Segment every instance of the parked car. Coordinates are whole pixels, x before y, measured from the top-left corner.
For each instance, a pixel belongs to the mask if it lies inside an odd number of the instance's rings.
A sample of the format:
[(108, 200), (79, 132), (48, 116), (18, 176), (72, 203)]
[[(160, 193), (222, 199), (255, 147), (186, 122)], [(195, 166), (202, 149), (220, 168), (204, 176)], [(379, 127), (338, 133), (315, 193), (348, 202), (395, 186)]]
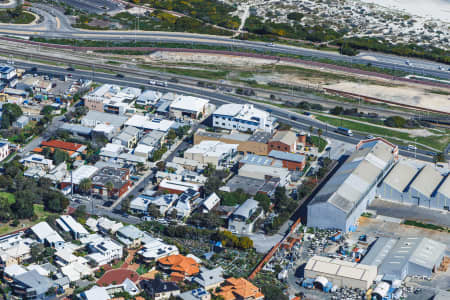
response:
[(417, 150), (417, 147), (414, 145), (408, 145), (407, 148), (409, 150)]

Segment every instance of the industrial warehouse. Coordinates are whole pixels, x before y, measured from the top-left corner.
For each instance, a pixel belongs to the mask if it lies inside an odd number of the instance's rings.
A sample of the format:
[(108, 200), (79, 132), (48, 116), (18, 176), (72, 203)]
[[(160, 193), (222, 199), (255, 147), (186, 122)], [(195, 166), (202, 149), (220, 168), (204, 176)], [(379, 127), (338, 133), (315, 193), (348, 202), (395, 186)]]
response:
[(363, 290), (367, 290), (374, 282), (377, 276), (377, 270), (376, 266), (355, 263), (341, 260), (318, 256), (314, 256), (307, 262), (305, 269), (305, 277), (319, 279), (316, 285), (320, 284), (322, 289), (329, 281), (334, 286), (342, 287), (357, 288)]
[(367, 207), (368, 203), (375, 198), (377, 185), (394, 164), (397, 159), (398, 153), (398, 147), (381, 138), (370, 139), (372, 140), (361, 141), (356, 147), (356, 151), (352, 153), (336, 172), (321, 189), (307, 206), (307, 226), (323, 229), (328, 228), (338, 229), (346, 232), (354, 230), (358, 219)]
[(405, 161), (399, 161), (392, 169), (380, 185), (377, 191), (378, 197), (387, 200), (429, 208), (449, 210), (450, 204), (450, 175), (444, 176), (434, 167), (430, 165), (426, 165), (421, 168), (418, 168), (410, 163)]
[(441, 263), (446, 252), (446, 245), (442, 243), (426, 238), (414, 237), (406, 237), (399, 239), (380, 237), (371, 248), (369, 252), (364, 258), (361, 263), (367, 265), (378, 267), (378, 274), (383, 275), (383, 280), (390, 282), (397, 280), (402, 280), (407, 276), (413, 276), (415, 275), (431, 277), (433, 272), (438, 268)]

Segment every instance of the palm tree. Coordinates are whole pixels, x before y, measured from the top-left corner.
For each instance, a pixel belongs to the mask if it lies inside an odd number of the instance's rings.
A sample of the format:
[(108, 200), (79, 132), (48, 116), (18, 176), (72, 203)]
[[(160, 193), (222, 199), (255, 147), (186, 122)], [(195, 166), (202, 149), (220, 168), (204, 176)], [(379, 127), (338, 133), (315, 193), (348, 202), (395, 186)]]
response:
[(85, 178), (80, 181), (79, 188), (83, 193), (87, 193), (91, 190), (92, 184), (92, 183), (91, 179), (87, 178)]
[(114, 189), (114, 184), (110, 181), (108, 181), (105, 186), (108, 192), (108, 196), (112, 196), (111, 195)]
[(314, 127), (311, 125), (309, 128), (310, 135), (311, 137), (314, 131)]
[(320, 150), (321, 141), (321, 137), (323, 133), (322, 129), (320, 127), (317, 131), (318, 135), (318, 140), (319, 148)]

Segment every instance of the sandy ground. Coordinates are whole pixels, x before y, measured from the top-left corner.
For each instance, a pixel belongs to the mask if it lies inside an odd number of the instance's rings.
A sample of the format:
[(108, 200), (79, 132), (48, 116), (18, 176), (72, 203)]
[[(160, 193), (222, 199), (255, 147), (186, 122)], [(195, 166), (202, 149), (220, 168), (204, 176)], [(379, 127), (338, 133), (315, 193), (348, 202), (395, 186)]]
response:
[(403, 104), (413, 105), (445, 112), (450, 112), (450, 95), (442, 95), (428, 92), (423, 89), (416, 88), (411, 86), (405, 87), (389, 87), (370, 84), (349, 82), (342, 82), (340, 83), (328, 85), (329, 88), (368, 96), (396, 102), (396, 103)]
[[(150, 55), (139, 57), (148, 63), (162, 62), (173, 63), (188, 63), (197, 64), (194, 68), (199, 68), (198, 64), (211, 65), (217, 66), (224, 65), (239, 68), (249, 71), (254, 70), (255, 73), (252, 78), (260, 83), (266, 83), (270, 81), (279, 82), (310, 87), (318, 87), (325, 85), (330, 88), (351, 92), (396, 102), (400, 104), (407, 104), (446, 112), (450, 112), (450, 96), (426, 92), (432, 88), (424, 86), (410, 83), (398, 82), (394, 82), (382, 79), (351, 74), (352, 78), (370, 79), (371, 81), (380, 83), (379, 85), (372, 83), (362, 82), (358, 83), (353, 79), (346, 81), (340, 81), (332, 78), (326, 79), (319, 76), (313, 77), (288, 73), (272, 73), (267, 67), (275, 64), (280, 65), (302, 67), (313, 70), (342, 75), (350, 75), (349, 73), (287, 62), (277, 62), (273, 60), (225, 55), (220, 55), (197, 53), (156, 52)], [(426, 132), (418, 132), (417, 135), (426, 135)], [(264, 70), (260, 68), (266, 66)]]
[(450, 0), (359, 0), (363, 2), (372, 3), (387, 7), (392, 9), (399, 10), (415, 15), (419, 16), (432, 18), (439, 19), (443, 21), (450, 22)]
[(357, 231), (351, 234), (352, 239), (358, 239), (359, 235), (363, 234), (367, 234), (370, 236), (379, 236), (402, 237), (414, 236), (423, 237), (427, 237), (434, 240), (439, 241), (445, 244), (449, 247), (450, 245), (450, 234), (443, 232), (412, 226), (386, 221), (378, 219), (367, 218), (361, 217), (359, 225)]

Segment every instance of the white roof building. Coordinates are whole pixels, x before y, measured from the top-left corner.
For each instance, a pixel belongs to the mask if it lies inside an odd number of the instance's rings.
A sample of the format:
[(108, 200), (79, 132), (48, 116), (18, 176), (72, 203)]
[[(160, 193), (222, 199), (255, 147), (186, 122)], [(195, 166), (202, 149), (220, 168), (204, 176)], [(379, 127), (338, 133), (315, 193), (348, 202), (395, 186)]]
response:
[(205, 114), (209, 102), (208, 100), (195, 97), (191, 96), (180, 96), (170, 104), (170, 112), (173, 116), (177, 117), (181, 117), (186, 116), (197, 118), (201, 114)]
[(95, 286), (90, 289), (82, 292), (83, 293), (80, 293), (79, 297), (84, 300), (107, 300), (111, 299), (111, 298), (108, 293), (106, 288), (104, 287)]
[(195, 145), (189, 149), (184, 152), (184, 158), (197, 161), (202, 164), (206, 165), (211, 164), (217, 167), (229, 162), (233, 158), (237, 152), (238, 144), (229, 144), (218, 141), (203, 141), (200, 143)]
[(312, 278), (324, 277), (335, 285), (340, 287), (355, 288), (366, 290), (372, 285), (377, 276), (377, 270), (376, 266), (365, 265), (341, 260), (318, 256), (313, 256), (308, 262), (305, 267), (305, 277)]
[(50, 159), (46, 159), (43, 155), (37, 154), (32, 154), (20, 160), (20, 163), (24, 164), (27, 167), (38, 167), (42, 169), (49, 170), (53, 168), (53, 161)]
[(199, 185), (187, 182), (175, 181), (165, 179), (159, 183), (159, 189), (171, 191), (177, 193), (181, 193), (185, 192), (189, 189), (192, 189), (196, 191), (199, 191), (200, 187)]
[(220, 203), (220, 199), (217, 195), (216, 193), (213, 193), (207, 197), (202, 203), (201, 205), (204, 213), (206, 213), (210, 211)]
[(83, 179), (90, 178), (98, 171), (98, 168), (94, 166), (88, 165), (83, 165), (78, 168), (73, 171), (72, 170), (72, 175), (67, 177), (63, 179), (63, 182), (68, 183), (74, 182), (73, 183), (74, 185), (78, 185)]
[(123, 247), (119, 244), (110, 239), (101, 239), (90, 243), (88, 246), (89, 250), (94, 253), (92, 253), (86, 256), (86, 258), (93, 261), (97, 263), (97, 265), (101, 265), (106, 264), (112, 261), (117, 259), (121, 259), (123, 255)]
[(261, 129), (266, 132), (273, 132), (275, 119), (267, 112), (256, 108), (251, 104), (236, 104), (225, 104), (219, 107), (213, 114), (213, 127), (223, 128), (231, 130), (237, 130), (245, 132), (249, 131), (253, 132), (257, 129)]
[(165, 244), (162, 240), (154, 238), (147, 234), (143, 240), (143, 247), (137, 252), (144, 260), (148, 262), (157, 260), (167, 256), (179, 254), (179, 250), (176, 246), (172, 245)]
[(176, 123), (173, 121), (162, 119), (154, 119), (150, 120), (148, 117), (140, 115), (133, 115), (126, 123), (127, 126), (131, 126), (144, 130), (154, 130), (164, 132), (168, 132), (171, 127)]
[(69, 215), (63, 215), (55, 221), (57, 222), (57, 223), (64, 231), (72, 233), (75, 239), (79, 239), (81, 237), (88, 235), (89, 233), (84, 227)]
[(39, 242), (43, 243), (46, 242), (51, 246), (57, 249), (60, 248), (64, 247), (64, 241), (62, 237), (52, 228), (45, 222), (41, 222), (31, 227), (31, 231), (37, 236)]

